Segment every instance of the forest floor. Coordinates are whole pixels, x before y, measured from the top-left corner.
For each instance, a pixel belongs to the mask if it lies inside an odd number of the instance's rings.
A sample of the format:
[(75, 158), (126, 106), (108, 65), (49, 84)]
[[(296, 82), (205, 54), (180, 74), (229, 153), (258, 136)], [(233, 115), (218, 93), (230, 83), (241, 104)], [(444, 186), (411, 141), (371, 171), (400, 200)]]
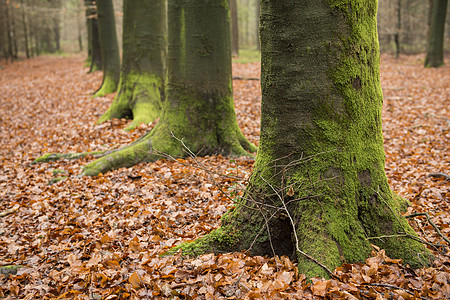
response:
[[(113, 120), (98, 126), (92, 126), (113, 100), (114, 95), (93, 99), (89, 96), (101, 83), (101, 73), (87, 74), (81, 57), (41, 57), (5, 65), (0, 70), (0, 270), (0, 299), (152, 299), (156, 298), (205, 299), (439, 299), (450, 298), (450, 256), (448, 239), (450, 234), (450, 181), (442, 177), (429, 177), (434, 173), (450, 174), (450, 64), (437, 69), (423, 69), (423, 55), (399, 57), (398, 61), (389, 56), (382, 56), (381, 77), (384, 94), (383, 125), (386, 155), (386, 170), (392, 189), (413, 203), (407, 213), (428, 212), (431, 222), (424, 216), (410, 218), (410, 223), (436, 256), (433, 266), (416, 270), (386, 256), (383, 250), (374, 249), (373, 256), (363, 264), (346, 264), (334, 271), (337, 278), (326, 280), (315, 278), (308, 282), (287, 257), (254, 257), (241, 253), (206, 254), (196, 258), (184, 258), (179, 256), (159, 257), (161, 253), (180, 243), (198, 238), (220, 226), (220, 216), (233, 205), (232, 197), (240, 192), (252, 170), (252, 162), (244, 159), (229, 159), (215, 156), (174, 161), (163, 160), (116, 171), (92, 178), (79, 176), (82, 167), (94, 158), (31, 165), (34, 159), (47, 152), (78, 152), (109, 149), (128, 144), (152, 128), (154, 124), (143, 125), (131, 132), (123, 132), (127, 120)], [(235, 105), (239, 125), (250, 141), (258, 144), (260, 119), (260, 86), (257, 80), (234, 80)], [(259, 77), (259, 63), (234, 64), (234, 76)], [(235, 180), (215, 173), (243, 178)], [(432, 224), (441, 230), (440, 235)]]

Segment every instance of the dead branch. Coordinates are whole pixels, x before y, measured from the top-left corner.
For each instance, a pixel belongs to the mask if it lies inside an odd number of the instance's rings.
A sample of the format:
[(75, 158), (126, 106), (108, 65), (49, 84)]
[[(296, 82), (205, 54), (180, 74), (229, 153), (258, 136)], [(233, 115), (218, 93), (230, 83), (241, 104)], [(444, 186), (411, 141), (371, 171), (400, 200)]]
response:
[(370, 240), (375, 239), (392, 238), (403, 237), (407, 237), (422, 243), (434, 248), (437, 250), (444, 247), (444, 245), (439, 244), (435, 244), (431, 243), (413, 235), (405, 233), (398, 233), (400, 234), (390, 235), (386, 235), (374, 237), (368, 237), (365, 239)]
[(430, 172), (429, 177), (440, 178), (444, 178), (446, 182), (447, 181), (450, 181), (450, 175), (443, 173), (431, 173)]
[(432, 226), (438, 234), (440, 236), (450, 245), (450, 240), (446, 237), (445, 237), (437, 226), (431, 219), (430, 214), (429, 216), (428, 212), (420, 213), (416, 212), (405, 216), (407, 218), (411, 218), (419, 216), (426, 216), (427, 220)]
[(321, 267), (332, 277), (336, 278), (336, 277), (329, 268), (320, 262), (315, 258), (300, 250), (299, 245), (299, 241), (296, 230), (295, 223), (283, 199), (273, 186), (261, 176), (261, 179), (275, 192), (282, 203), (285, 211), (286, 212), (289, 219), (293, 228), (293, 232), (296, 243), (296, 251)]
[(18, 205), (14, 206), (14, 207), (1, 212), (0, 213), (0, 217), (3, 217), (14, 213), (19, 210), (17, 209), (21, 206)]
[[(390, 284), (378, 283), (366, 283), (362, 285), (365, 286), (371, 286), (384, 287), (388, 288), (401, 290), (404, 291), (409, 294), (414, 296), (415, 294), (411, 291), (404, 288), (398, 287)], [(425, 300), (430, 300), (427, 298), (419, 296), (421, 300), (422, 299)]]
[(247, 80), (260, 81), (260, 78), (252, 77), (245, 77), (237, 76), (233, 76), (232, 79), (235, 80)]

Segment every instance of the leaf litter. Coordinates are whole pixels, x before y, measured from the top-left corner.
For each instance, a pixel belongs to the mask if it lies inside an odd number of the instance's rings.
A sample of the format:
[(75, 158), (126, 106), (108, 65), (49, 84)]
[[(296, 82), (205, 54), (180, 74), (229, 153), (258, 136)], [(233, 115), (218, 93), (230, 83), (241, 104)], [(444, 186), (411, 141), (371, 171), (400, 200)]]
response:
[[(94, 158), (38, 164), (31, 164), (36, 157), (48, 152), (80, 152), (110, 149), (126, 145), (152, 128), (154, 124), (144, 124), (132, 132), (122, 131), (128, 120), (112, 120), (98, 126), (92, 126), (114, 99), (114, 94), (92, 100), (90, 95), (101, 82), (101, 73), (86, 74), (82, 57), (41, 57), (6, 65), (0, 71), (0, 163), (0, 269), (12, 266), (12, 272), (0, 272), (0, 297), (10, 299), (241, 299), (450, 299), (450, 268), (448, 246), (444, 240), (450, 233), (450, 191), (448, 178), (429, 174), (450, 174), (449, 148), (450, 106), (450, 66), (434, 69), (423, 69), (423, 56), (402, 56), (398, 61), (389, 56), (382, 56), (381, 75), (384, 97), (383, 122), (386, 156), (386, 171), (393, 190), (412, 203), (406, 214), (428, 212), (431, 222), (440, 229), (442, 237), (424, 215), (408, 219), (421, 238), (429, 243), (436, 259), (432, 267), (413, 270), (399, 260), (388, 258), (382, 249), (374, 247), (372, 256), (361, 264), (345, 264), (334, 271), (335, 278), (327, 280), (316, 278), (309, 281), (297, 271), (296, 264), (286, 257), (254, 257), (241, 253), (204, 254), (196, 258), (184, 258), (179, 255), (160, 257), (161, 253), (180, 243), (193, 240), (220, 226), (220, 216), (233, 205), (233, 197), (240, 194), (252, 169), (252, 161), (245, 159), (229, 159), (218, 156), (173, 161), (164, 160), (115, 171), (93, 178), (79, 176), (81, 168)], [(234, 80), (236, 113), (240, 128), (252, 143), (258, 144), (261, 96), (259, 82), (254, 80)], [(243, 78), (259, 77), (259, 64), (250, 63), (233, 65), (233, 75)]]

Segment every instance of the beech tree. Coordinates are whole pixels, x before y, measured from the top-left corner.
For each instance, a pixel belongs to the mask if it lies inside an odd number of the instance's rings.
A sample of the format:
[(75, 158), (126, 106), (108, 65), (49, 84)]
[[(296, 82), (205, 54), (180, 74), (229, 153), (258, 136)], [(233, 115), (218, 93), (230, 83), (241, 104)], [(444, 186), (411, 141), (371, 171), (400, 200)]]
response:
[(413, 267), (418, 267), (429, 262), (430, 254), (422, 244), (413, 239), (416, 235), (400, 212), (407, 202), (391, 192), (384, 170), (385, 159), (381, 122), (382, 96), (379, 68), (379, 53), (376, 20), (377, 0), (328, 0), (304, 1), (262, 0), (260, 31), (262, 54), (261, 81), (262, 95), (260, 143), (252, 175), (244, 195), (232, 210), (223, 216), (221, 227), (202, 238), (182, 245), (172, 250), (182, 249), (185, 254), (246, 250), (253, 255), (287, 255), (297, 260), (299, 271), (309, 276), (330, 276), (329, 271), (343, 263), (362, 262), (371, 254), (371, 243), (383, 248), (391, 258), (401, 258)]
[(425, 67), (438, 67), (444, 65), (444, 53), (443, 48), (444, 40), (445, 22), (447, 11), (448, 0), (431, 0), (430, 3), (430, 23), (428, 39), (427, 52), (425, 63)]
[(148, 123), (153, 121), (159, 116), (164, 98), (164, 88), (167, 44), (166, 35), (166, 0), (155, 0), (151, 1), (143, 0), (137, 1), (125, 0), (123, 9), (124, 13), (123, 22), (123, 55), (121, 76), (117, 96), (107, 112), (96, 123), (100, 123), (113, 118), (133, 118), (133, 122), (127, 126), (126, 130), (133, 129), (141, 123)]
[(187, 149), (198, 155), (218, 154), (236, 156), (247, 156), (256, 151), (256, 147), (247, 141), (237, 125), (233, 101), (231, 70), (231, 46), (229, 16), (229, 1), (220, 1), (198, 0), (194, 1), (168, 0), (168, 33), (169, 41), (168, 46), (167, 97), (163, 104), (162, 115), (155, 128), (138, 140), (128, 146), (107, 155), (91, 163), (84, 168), (83, 174), (92, 176), (113, 169), (132, 166), (140, 162), (159, 160), (163, 154), (178, 157), (188, 156)]
[(99, 89), (95, 92), (94, 96), (99, 97), (116, 91), (120, 77), (120, 61), (119, 50), (116, 32), (115, 24), (114, 9), (112, 0), (103, 0), (99, 1), (96, 1), (97, 7), (98, 23), (99, 37), (101, 53), (103, 76), (103, 80)]
[(86, 13), (87, 36), (88, 46), (88, 57), (86, 60), (87, 66), (88, 64), (90, 68), (89, 73), (94, 71), (101, 70), (102, 66), (101, 51), (99, 36), (98, 27), (97, 11), (95, 1), (91, 0), (85, 0), (84, 2)]

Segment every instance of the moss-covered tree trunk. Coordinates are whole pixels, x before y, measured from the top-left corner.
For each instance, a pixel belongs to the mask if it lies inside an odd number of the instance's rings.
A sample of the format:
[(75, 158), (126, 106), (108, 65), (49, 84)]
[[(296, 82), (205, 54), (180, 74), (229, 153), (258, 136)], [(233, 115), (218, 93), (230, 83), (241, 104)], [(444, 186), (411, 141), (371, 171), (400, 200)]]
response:
[(447, 11), (448, 0), (431, 0), (430, 15), (430, 25), (428, 37), (427, 53), (425, 63), (425, 67), (438, 67), (444, 65), (443, 47), (444, 41), (445, 22)]
[(84, 3), (86, 11), (87, 38), (88, 44), (88, 56), (86, 60), (87, 65), (90, 67), (89, 73), (94, 71), (101, 70), (102, 67), (101, 52), (98, 29), (98, 24), (95, 1), (89, 0), (85, 0)]
[(112, 0), (102, 0), (100, 1), (96, 1), (97, 6), (98, 24), (98, 29), (102, 61), (103, 79), (102, 84), (99, 89), (95, 92), (94, 96), (98, 97), (110, 93), (115, 92), (118, 86), (120, 75), (120, 57), (115, 25), (115, 20), (114, 9)]
[(196, 242), (181, 246), (188, 253), (219, 251), (248, 250), (255, 255), (288, 255), (297, 259), (300, 271), (310, 276), (328, 276), (323, 267), (304, 255), (309, 255), (331, 270), (345, 262), (361, 262), (369, 256), (372, 243), (385, 249), (390, 256), (404, 259), (413, 266), (419, 266), (429, 254), (421, 244), (405, 236), (414, 232), (399, 211), (406, 202), (392, 194), (384, 170), (385, 159), (381, 123), (382, 94), (379, 75), (379, 53), (376, 24), (377, 0), (357, 0), (340, 1), (324, 0), (306, 1), (262, 0), (261, 5), (261, 36), (262, 59), (261, 82), (262, 86), (261, 137), (253, 174), (249, 182), (246, 193), (237, 206), (223, 217), (221, 227)]
[(166, 36), (166, 0), (143, 0), (137, 1), (125, 0), (123, 9), (124, 13), (123, 20), (123, 53), (121, 77), (117, 96), (108, 110), (97, 122), (100, 123), (113, 118), (133, 118), (133, 122), (127, 126), (126, 130), (133, 129), (141, 123), (148, 123), (153, 121), (159, 116), (164, 98), (164, 89), (167, 41)]
[(168, 6), (169, 30), (167, 99), (164, 103), (160, 120), (153, 130), (127, 147), (99, 159), (85, 167), (83, 174), (93, 175), (113, 169), (131, 166), (143, 161), (153, 161), (162, 157), (166, 154), (176, 157), (188, 156), (187, 149), (198, 155), (220, 154), (238, 156), (244, 156), (256, 150), (255, 146), (248, 142), (238, 127), (234, 110), (231, 74), (231, 48), (229, 16), (229, 1), (220, 1), (198, 0), (194, 1), (170, 0)]

